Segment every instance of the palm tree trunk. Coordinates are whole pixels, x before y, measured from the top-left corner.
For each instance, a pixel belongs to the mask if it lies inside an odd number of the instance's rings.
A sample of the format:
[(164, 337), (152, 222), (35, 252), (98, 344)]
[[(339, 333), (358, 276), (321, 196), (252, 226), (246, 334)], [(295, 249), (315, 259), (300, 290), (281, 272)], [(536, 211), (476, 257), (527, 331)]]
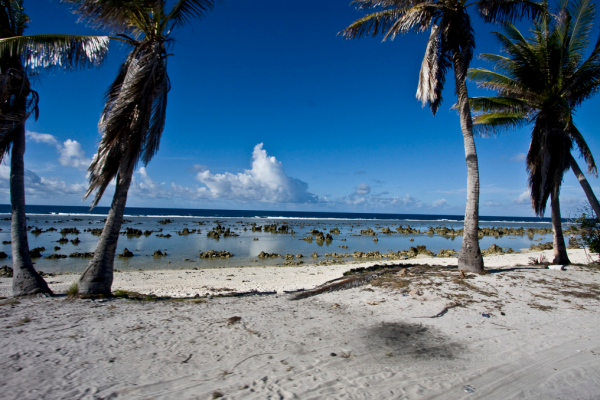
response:
[(79, 294), (84, 295), (110, 295), (113, 280), (114, 262), (120, 229), (123, 222), (123, 218), (129, 187), (132, 179), (133, 169), (133, 163), (127, 167), (128, 163), (124, 163), (120, 168), (117, 178), (117, 183), (112, 203), (107, 218), (106, 222), (92, 260), (80, 278), (78, 285)]
[[(44, 279), (35, 271), (29, 253), (25, 204), (24, 163), (23, 157), (25, 150), (25, 130), (24, 121), (16, 128), (12, 144), (10, 184), (11, 204), (11, 246), (13, 261), (13, 280), (12, 287), (14, 296), (21, 296), (41, 293), (52, 294), (52, 293)], [(25, 98), (23, 98), (23, 106), (18, 108), (23, 109), (23, 115), (25, 115)]]
[(467, 168), (467, 200), (464, 221), (464, 232), (462, 244), (458, 259), (458, 269), (471, 272), (479, 273), (483, 271), (483, 260), (479, 246), (478, 237), (479, 207), (479, 175), (477, 154), (472, 129), (472, 121), (470, 109), (468, 102), (468, 94), (466, 84), (465, 77), (460, 77), (458, 71), (462, 70), (460, 59), (460, 55), (455, 51), (453, 55), (455, 78), (459, 107), (460, 120), (464, 143)]
[(581, 185), (585, 193), (590, 204), (596, 215), (596, 218), (600, 218), (600, 204), (597, 199), (588, 182), (575, 160), (572, 155), (569, 155), (569, 164)]
[(556, 189), (552, 191), (551, 198), (551, 212), (553, 231), (553, 244), (555, 257), (552, 264), (557, 264), (566, 265), (570, 263), (567, 252), (562, 229), (562, 225), (558, 190)]

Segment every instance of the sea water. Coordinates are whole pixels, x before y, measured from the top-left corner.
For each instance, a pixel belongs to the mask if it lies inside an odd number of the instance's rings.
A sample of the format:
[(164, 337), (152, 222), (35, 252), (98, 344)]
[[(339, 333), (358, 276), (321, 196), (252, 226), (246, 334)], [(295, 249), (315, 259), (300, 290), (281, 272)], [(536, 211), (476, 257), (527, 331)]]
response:
[[(404, 235), (394, 232), (399, 225), (424, 231), (431, 227), (443, 226), (460, 230), (463, 226), (462, 216), (388, 214), (227, 210), (157, 209), (153, 208), (127, 208), (122, 229), (133, 228), (141, 231), (162, 229), (162, 235), (171, 234), (170, 238), (158, 237), (156, 232), (149, 236), (134, 237), (120, 236), (116, 253), (120, 253), (126, 248), (135, 254), (132, 258), (116, 257), (115, 268), (119, 270), (198, 268), (215, 268), (241, 266), (283, 265), (284, 258), (257, 258), (259, 253), (302, 254), (304, 263), (335, 259), (324, 255), (328, 253), (345, 253), (378, 251), (382, 254), (392, 251), (408, 250), (411, 246), (424, 245), (436, 254), (440, 249), (460, 250), (463, 236), (447, 236), (420, 234)], [(108, 208), (99, 206), (91, 211), (85, 207), (47, 206), (27, 206), (29, 233), (29, 248), (44, 247), (43, 255), (94, 252), (99, 237), (83, 230), (103, 227)], [(484, 249), (493, 244), (518, 251), (535, 243), (552, 241), (551, 235), (486, 237), (480, 238), (480, 248)], [(551, 228), (550, 219), (516, 217), (480, 217), (480, 227)], [(41, 258), (33, 259), (36, 269), (46, 272), (82, 272), (90, 260), (69, 257), (56, 260)], [(0, 241), (10, 241), (10, 206), (0, 204)], [(302, 241), (313, 228), (326, 233), (337, 227), (341, 234), (334, 234), (332, 242)], [(287, 225), (296, 234), (283, 234), (260, 231), (252, 232), (251, 226), (254, 222), (258, 227), (267, 224)], [(207, 233), (218, 224), (240, 236), (209, 239)], [(233, 257), (225, 259), (201, 259), (198, 254), (209, 250), (232, 252)], [(368, 227), (377, 232), (377, 242), (373, 241), (373, 236), (359, 234)], [(59, 232), (65, 228), (77, 228), (81, 233), (63, 235)], [(58, 230), (35, 235), (30, 232), (37, 227), (44, 231), (52, 227)], [(187, 235), (177, 235), (185, 228), (201, 232)], [(167, 257), (152, 257), (156, 249), (167, 253)], [(10, 244), (4, 244), (0, 249), (11, 256)], [(389, 227), (394, 234), (381, 234), (380, 227)], [(63, 245), (56, 241), (64, 237), (70, 240)], [(0, 265), (12, 263), (8, 258), (0, 261)], [(80, 240), (79, 244), (70, 243), (76, 236)], [(350, 256), (341, 260), (357, 261)], [(316, 259), (310, 256), (315, 252), (319, 255)], [(161, 224), (166, 218), (172, 222)], [(54, 251), (56, 245), (60, 250)]]

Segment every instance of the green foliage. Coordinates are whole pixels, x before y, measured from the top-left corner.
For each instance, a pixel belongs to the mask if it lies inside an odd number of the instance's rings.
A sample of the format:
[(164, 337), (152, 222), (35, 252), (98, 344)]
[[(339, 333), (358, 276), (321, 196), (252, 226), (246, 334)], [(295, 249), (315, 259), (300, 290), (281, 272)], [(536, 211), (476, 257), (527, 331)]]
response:
[(547, 202), (552, 193), (558, 193), (565, 173), (570, 168), (571, 152), (576, 146), (587, 165), (588, 172), (597, 175), (596, 165), (589, 147), (573, 121), (576, 109), (582, 102), (596, 94), (600, 88), (600, 39), (591, 49), (591, 54), (585, 58), (589, 48), (591, 31), (596, 13), (595, 4), (590, 0), (564, 0), (554, 13), (548, 13), (537, 19), (527, 38), (513, 24), (506, 24), (502, 32), (493, 32), (506, 55), (482, 54), (481, 58), (494, 64), (494, 71), (481, 68), (470, 69), (467, 76), (481, 87), (497, 91), (497, 97), (482, 97), (469, 99), (470, 107), (476, 114), (473, 119), (475, 132), (485, 136), (521, 127), (527, 124), (532, 125), (532, 139), (527, 158), (527, 166), (533, 211), (540, 216), (544, 214)]
[(600, 220), (596, 217), (592, 210), (591, 214), (582, 213), (580, 217), (574, 221), (579, 225), (571, 227), (576, 236), (580, 237), (585, 246), (589, 248), (590, 252), (595, 253), (600, 253)]
[(67, 296), (72, 297), (77, 296), (79, 292), (78, 291), (78, 283), (76, 282), (74, 282), (67, 290), (66, 292)]

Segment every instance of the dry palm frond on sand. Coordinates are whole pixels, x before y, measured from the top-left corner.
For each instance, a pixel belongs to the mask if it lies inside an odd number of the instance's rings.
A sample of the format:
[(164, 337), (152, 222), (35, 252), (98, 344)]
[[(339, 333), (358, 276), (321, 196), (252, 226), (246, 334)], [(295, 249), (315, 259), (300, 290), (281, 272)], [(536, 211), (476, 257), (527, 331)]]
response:
[(349, 273), (363, 273), (357, 276), (343, 277), (330, 281), (316, 288), (302, 292), (292, 297), (291, 300), (300, 300), (320, 294), (328, 292), (350, 289), (364, 285), (370, 281), (384, 274), (398, 272), (411, 266), (412, 265), (399, 265), (395, 266), (381, 265), (375, 265), (368, 268), (359, 268), (348, 271), (345, 275)]

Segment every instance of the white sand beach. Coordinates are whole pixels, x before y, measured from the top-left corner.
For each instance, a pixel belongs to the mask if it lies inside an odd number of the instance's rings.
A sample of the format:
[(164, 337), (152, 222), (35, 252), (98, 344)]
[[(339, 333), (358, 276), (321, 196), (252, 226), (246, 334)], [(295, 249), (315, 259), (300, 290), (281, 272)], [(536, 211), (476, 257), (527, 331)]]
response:
[[(340, 277), (348, 269), (385, 262), (328, 266), (258, 267), (116, 273), (113, 288), (161, 296), (183, 297), (204, 296), (196, 299), (143, 301), (119, 298), (99, 300), (69, 299), (65, 296), (0, 300), (1, 398), (12, 399), (357, 399), (599, 399), (600, 387), (600, 268), (568, 265), (564, 271), (528, 266), (528, 257), (541, 255), (537, 252), (485, 257), (488, 274), (462, 277), (456, 269), (421, 267), (379, 276), (365, 285), (293, 301), (287, 291), (311, 288)], [(78, 275), (58, 275), (45, 277), (56, 294), (65, 291)], [(456, 265), (456, 258), (407, 260), (407, 264)], [(255, 290), (277, 294), (222, 298), (216, 295)], [(576, 264), (588, 263), (583, 250), (569, 250), (569, 258)], [(0, 295), (10, 296), (10, 278), (1, 278)]]

